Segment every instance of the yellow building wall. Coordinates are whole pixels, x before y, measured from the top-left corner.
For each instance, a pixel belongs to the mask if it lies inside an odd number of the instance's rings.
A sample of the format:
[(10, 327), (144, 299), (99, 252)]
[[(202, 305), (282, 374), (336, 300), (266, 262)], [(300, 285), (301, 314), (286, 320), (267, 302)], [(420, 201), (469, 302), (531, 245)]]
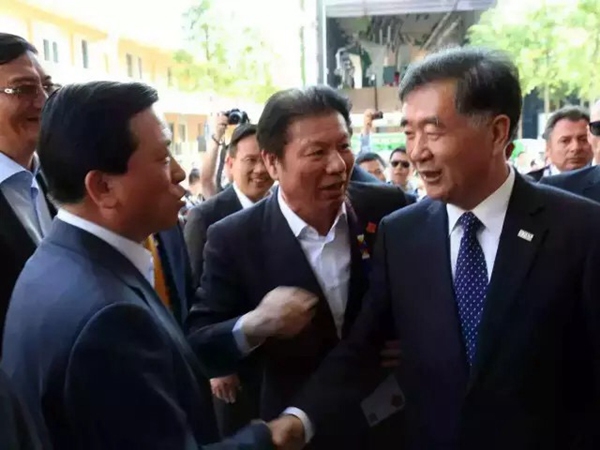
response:
[[(176, 92), (176, 81), (171, 72), (174, 66), (173, 56), (170, 52), (117, 36), (111, 36), (107, 32), (78, 21), (35, 6), (22, 0), (0, 1), (0, 30), (22, 36), (35, 45), (38, 50), (40, 60), (46, 69), (58, 83), (64, 84), (102, 79), (142, 81), (155, 87), (162, 98)], [(198, 138), (203, 136), (204, 125), (207, 119), (206, 115), (190, 113), (188, 105), (186, 112), (179, 111), (172, 100), (168, 109), (164, 110), (167, 122), (174, 127), (174, 143), (186, 153), (182, 158), (196, 165), (198, 144)], [(83, 40), (87, 43), (88, 67), (84, 67)], [(185, 126), (186, 136), (181, 135), (182, 125)]]

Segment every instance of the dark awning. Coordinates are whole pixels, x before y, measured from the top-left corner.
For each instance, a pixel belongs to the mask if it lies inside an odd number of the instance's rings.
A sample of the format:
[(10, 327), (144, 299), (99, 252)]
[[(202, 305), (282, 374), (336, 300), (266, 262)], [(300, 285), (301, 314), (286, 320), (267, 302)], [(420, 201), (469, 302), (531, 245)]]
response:
[(482, 11), (494, 6), (496, 0), (324, 0), (326, 16), (334, 18), (409, 14), (434, 13), (442, 13), (452, 11)]

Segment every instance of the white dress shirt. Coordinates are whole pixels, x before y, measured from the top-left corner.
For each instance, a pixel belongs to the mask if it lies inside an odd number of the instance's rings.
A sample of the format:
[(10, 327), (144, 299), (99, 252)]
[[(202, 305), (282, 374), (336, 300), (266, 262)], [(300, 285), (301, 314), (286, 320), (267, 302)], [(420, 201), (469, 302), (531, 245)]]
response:
[(246, 209), (251, 207), (255, 205), (255, 202), (254, 202), (247, 197), (239, 188), (236, 184), (237, 183), (232, 183), (232, 186), (240, 203), (242, 207), (242, 209)]
[[(510, 171), (508, 176), (504, 183), (493, 193), (470, 211), (482, 222), (483, 226), (477, 231), (477, 238), (482, 249), (485, 258), (488, 276), (488, 282), (491, 277), (510, 197), (512, 192), (515, 180), (514, 168), (510, 167)], [(466, 211), (454, 205), (447, 204), (448, 224), (449, 228), (450, 246), (451, 265), (453, 277), (455, 273), (461, 239), (463, 235), (463, 231), (462, 227), (458, 225), (458, 221), (462, 214)]]
[(130, 240), (111, 231), (95, 223), (89, 221), (73, 214), (61, 208), (56, 215), (57, 219), (73, 226), (81, 229), (99, 238), (111, 246), (118, 251), (130, 261), (150, 283), (154, 288), (154, 267), (152, 253), (141, 244)]
[(325, 236), (319, 235), (318, 231), (308, 224), (292, 211), (283, 198), (280, 188), (278, 194), (278, 203), (282, 213), (295, 237), (299, 241), (308, 262), (319, 283), (325, 297), (329, 305), (339, 338), (343, 326), (349, 288), (351, 260), (350, 233), (347, 217), (346, 206), (343, 204), (331, 228)]
[(38, 184), (36, 177), (39, 171), (39, 164), (36, 154), (33, 160), (33, 172), (28, 170), (0, 151), (0, 191), (5, 197), (21, 223), (36, 245), (39, 244), (50, 228), (52, 220), (45, 197)]

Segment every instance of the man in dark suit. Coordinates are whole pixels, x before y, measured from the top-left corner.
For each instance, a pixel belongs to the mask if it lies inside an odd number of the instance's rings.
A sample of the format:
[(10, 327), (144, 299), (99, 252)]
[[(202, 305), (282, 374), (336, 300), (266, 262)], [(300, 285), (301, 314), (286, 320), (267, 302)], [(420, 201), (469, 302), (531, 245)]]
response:
[(4, 373), (0, 369), (0, 448), (10, 450), (41, 450), (44, 448), (34, 428), (33, 423), (29, 415), (11, 387), (10, 382)]
[(580, 107), (568, 105), (555, 112), (548, 120), (542, 137), (546, 140), (546, 156), (550, 164), (540, 169), (532, 171), (526, 175), (535, 181), (539, 181), (544, 177), (567, 172), (585, 167), (592, 161), (593, 155), (590, 143), (588, 141), (588, 125), (590, 121), (589, 111)]
[[(541, 183), (553, 186), (593, 200), (600, 203), (600, 167), (595, 165), (552, 176), (545, 177), (540, 180)], [(600, 101), (593, 106), (591, 113), (591, 120), (588, 131), (588, 140), (596, 157), (596, 164), (600, 153)]]
[[(257, 126), (252, 124), (242, 124), (234, 130), (227, 151), (226, 163), (233, 180), (230, 186), (190, 211), (185, 226), (185, 236), (189, 254), (191, 259), (195, 286), (199, 286), (204, 262), (203, 254), (206, 241), (207, 229), (216, 222), (238, 211), (251, 207), (268, 194), (273, 182), (268, 173), (262, 160), (256, 136)], [(260, 375), (252, 363), (242, 365), (238, 373), (209, 380), (215, 400), (215, 409), (221, 435), (230, 435), (259, 415), (258, 407), (260, 392)]]
[[(349, 111), (347, 100), (337, 92), (327, 87), (314, 87), (304, 90), (293, 89), (275, 94), (267, 103), (258, 125), (258, 139), (270, 177), (279, 181), (277, 192), (253, 207), (230, 216), (210, 227), (204, 253), (204, 270), (199, 292), (199, 301), (191, 310), (189, 340), (198, 352), (213, 340), (235, 334), (242, 349), (262, 368), (261, 417), (268, 420), (274, 418), (315, 370), (325, 356), (348, 332), (360, 308), (367, 285), (370, 252), (379, 221), (383, 216), (406, 205), (407, 199), (400, 190), (384, 184), (348, 183), (354, 160), (349, 143)], [(283, 340), (272, 334), (263, 333), (259, 342), (247, 343), (245, 334), (253, 329), (254, 311), (277, 286), (293, 286), (314, 293), (319, 299), (313, 321), (296, 336)], [(314, 444), (315, 448), (360, 448), (361, 429), (338, 429)], [(358, 406), (352, 412), (362, 414)]]
[(18, 276), (27, 260), (50, 228), (51, 221), (56, 211), (45, 195), (47, 191), (35, 152), (41, 109), (47, 97), (55, 88), (50, 77), (38, 63), (36, 49), (29, 43), (20, 37), (0, 32), (0, 85), (4, 89), (0, 95), (0, 258), (3, 262), (0, 280), (0, 343), (1, 343), (4, 320), (11, 293)]
[(267, 195), (273, 184), (262, 160), (256, 137), (257, 127), (252, 124), (242, 124), (236, 128), (232, 135), (228, 148), (226, 163), (233, 180), (232, 184), (215, 196), (204, 202), (189, 212), (185, 228), (185, 238), (192, 263), (192, 269), (195, 286), (199, 285), (202, 274), (204, 248), (206, 241), (206, 234), (209, 227), (220, 220), (238, 211), (252, 206)]
[[(61, 88), (46, 103), (42, 116), (38, 153), (53, 197), (61, 206), (53, 227), (24, 268), (15, 287), (7, 315), (2, 366), (29, 407), (38, 428), (57, 449), (127, 449), (272, 448), (269, 427), (263, 423), (250, 426), (224, 442), (215, 445), (217, 434), (203, 365), (191, 351), (177, 323), (161, 301), (155, 288), (152, 254), (141, 245), (149, 235), (175, 227), (182, 203), (184, 172), (170, 156), (168, 127), (152, 108), (158, 97), (154, 88), (138, 83), (97, 82)], [(238, 358), (225, 338), (217, 344), (221, 358)]]
[(286, 415), (273, 424), (275, 443), (314, 438), (329, 427), (333, 416), (361, 398), (361, 371), (377, 362), (373, 351), (382, 340), (380, 329), (392, 316), (403, 357), (397, 374), (405, 396), (406, 436), (405, 449), (477, 450), (599, 448), (600, 372), (599, 298), (600, 282), (597, 273), (600, 262), (600, 207), (593, 202), (528, 182), (506, 165), (505, 150), (518, 125), (521, 108), (521, 93), (516, 66), (500, 53), (470, 48), (457, 48), (430, 55), (409, 68), (400, 86), (400, 97), (404, 103), (403, 126), (407, 136), (407, 151), (424, 181), (429, 198), (385, 218), (381, 223), (372, 271), (370, 296), (354, 326), (350, 338), (333, 351), (293, 405), (305, 414)]

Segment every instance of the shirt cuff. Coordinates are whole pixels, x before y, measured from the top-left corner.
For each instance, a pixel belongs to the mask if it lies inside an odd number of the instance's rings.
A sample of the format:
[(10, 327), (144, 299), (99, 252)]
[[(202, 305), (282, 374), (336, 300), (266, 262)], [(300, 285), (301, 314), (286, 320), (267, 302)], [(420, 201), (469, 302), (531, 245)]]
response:
[(289, 407), (284, 410), (283, 415), (292, 415), (298, 418), (302, 422), (304, 429), (305, 443), (307, 444), (311, 441), (314, 436), (314, 429), (312, 423), (309, 418), (304, 411), (294, 407)]
[(246, 337), (244, 333), (242, 328), (245, 315), (237, 320), (232, 330), (233, 336), (237, 346), (241, 353), (245, 356), (249, 354), (254, 350), (262, 344), (251, 346)]

